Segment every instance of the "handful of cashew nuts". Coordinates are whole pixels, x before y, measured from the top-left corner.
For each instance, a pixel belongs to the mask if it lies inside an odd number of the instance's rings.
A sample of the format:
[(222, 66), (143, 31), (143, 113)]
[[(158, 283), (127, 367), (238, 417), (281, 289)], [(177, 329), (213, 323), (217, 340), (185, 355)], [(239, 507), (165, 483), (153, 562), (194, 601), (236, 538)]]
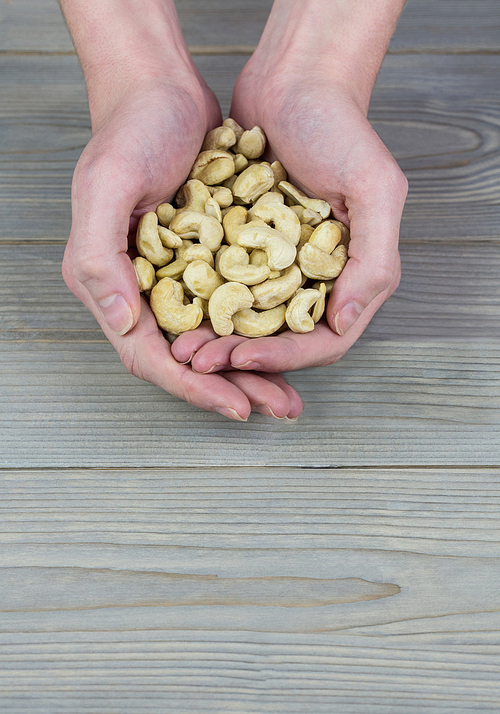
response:
[(300, 333), (309, 332), (323, 315), (326, 297), (346, 263), (349, 232), (344, 224), (330, 217), (332, 208), (326, 201), (309, 197), (287, 181), (287, 174), (280, 162), (259, 161), (266, 148), (266, 138), (259, 126), (245, 132), (233, 119), (227, 119), (224, 124), (208, 133), (186, 183), (177, 192), (175, 204), (163, 203), (155, 211), (144, 214), (139, 221), (136, 240), (139, 256), (133, 260), (140, 291), (149, 299), (151, 308), (161, 329), (174, 336), (196, 328), (203, 319), (209, 319), (215, 332), (222, 336), (234, 333), (249, 337), (266, 336), (287, 328)]

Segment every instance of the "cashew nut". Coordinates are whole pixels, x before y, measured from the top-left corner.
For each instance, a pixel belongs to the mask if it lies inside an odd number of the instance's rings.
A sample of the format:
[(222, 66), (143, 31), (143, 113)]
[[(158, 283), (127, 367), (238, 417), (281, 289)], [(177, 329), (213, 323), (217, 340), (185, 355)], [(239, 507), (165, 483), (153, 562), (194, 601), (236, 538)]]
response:
[(229, 246), (221, 255), (219, 259), (219, 271), (228, 281), (239, 282), (248, 285), (255, 285), (264, 281), (270, 275), (270, 269), (268, 265), (254, 265), (250, 264), (249, 256), (246, 249), (237, 244)]
[(239, 153), (234, 156), (234, 163), (235, 173), (237, 174), (247, 168), (249, 164), (248, 160), (243, 154)]
[(218, 250), (221, 244), (224, 234), (222, 226), (217, 219), (204, 213), (199, 213), (195, 211), (188, 210), (177, 213), (170, 225), (170, 229), (182, 237), (194, 234), (198, 236), (200, 243), (204, 244), (212, 251)]
[(271, 163), (271, 167), (273, 171), (274, 176), (274, 180), (273, 191), (278, 191), (279, 193), (278, 184), (282, 181), (287, 181), (288, 176), (286, 171), (283, 166), (278, 160)]
[(316, 226), (320, 224), (323, 220), (321, 216), (317, 212), (310, 209), (307, 209), (300, 205), (294, 205), (289, 207), (298, 217), (301, 224), (308, 224), (312, 226)]
[(316, 227), (309, 239), (309, 243), (313, 244), (320, 248), (330, 255), (340, 242), (342, 235), (340, 228), (331, 221), (325, 221)]
[(195, 179), (189, 179), (183, 187), (183, 197), (184, 205), (178, 209), (177, 213), (183, 212), (189, 210), (204, 213), (206, 201), (211, 197), (208, 188), (201, 180)]
[(254, 337), (260, 337), (269, 335), (275, 332), (285, 323), (286, 312), (287, 308), (282, 304), (272, 309), (259, 312), (249, 308), (243, 309), (234, 314), (232, 318), (235, 333), (243, 336)]
[(223, 229), (224, 227), (226, 241), (231, 245), (237, 243), (238, 235), (241, 228), (246, 224), (247, 218), (247, 209), (243, 206), (233, 206), (226, 214), (223, 218)]
[(210, 150), (221, 150), (226, 151), (236, 143), (237, 139), (234, 131), (229, 126), (220, 126), (210, 131), (206, 136), (202, 146), (201, 151)]
[[(251, 251), (249, 258), (250, 265), (267, 265), (267, 256), (266, 252), (262, 249), (258, 248)], [(276, 270), (272, 270), (269, 274), (268, 279), (274, 279), (280, 277), (282, 271)]]
[(317, 288), (321, 294), (323, 298), (319, 298), (315, 304), (314, 304), (311, 316), (315, 324), (319, 321), (323, 314), (325, 309), (326, 299), (326, 286), (324, 282), (321, 282), (318, 288)]
[(278, 188), (296, 204), (300, 204), (305, 208), (309, 208), (319, 213), (322, 218), (325, 219), (330, 215), (331, 209), (330, 205), (325, 201), (321, 199), (314, 199), (309, 197), (290, 183), (287, 181), (282, 181), (278, 184)]
[(218, 203), (214, 198), (210, 197), (205, 204), (205, 213), (217, 219), (221, 224), (222, 220), (222, 215), (220, 207)]
[[(299, 217), (286, 206), (277, 202), (270, 202), (268, 198), (265, 202), (257, 202), (249, 211), (249, 216), (253, 219), (260, 219), (284, 235), (296, 246), (299, 241), (301, 231)], [(268, 194), (272, 196), (278, 194)]]
[(150, 304), (151, 308), (161, 329), (173, 334), (180, 334), (186, 331), (195, 329), (199, 325), (203, 318), (203, 311), (200, 306), (191, 304), (187, 305), (183, 305), (184, 295), (182, 286), (177, 282), (165, 276), (151, 289)]
[(232, 188), (234, 197), (245, 203), (252, 203), (260, 196), (271, 189), (274, 183), (274, 175), (272, 169), (268, 166), (264, 164), (253, 164), (239, 174), (236, 179)]
[(317, 280), (328, 280), (337, 277), (344, 267), (347, 261), (347, 249), (342, 245), (337, 246), (331, 255), (322, 250), (317, 246), (308, 242), (300, 250), (298, 256), (298, 262), (303, 273), (308, 277)]
[(241, 229), (238, 235), (238, 244), (248, 248), (261, 248), (265, 250), (267, 255), (269, 267), (273, 270), (281, 270), (287, 268), (294, 262), (296, 255), (296, 249), (293, 243), (285, 236), (274, 229), (267, 226), (251, 226), (247, 225)]
[(171, 204), (167, 203), (162, 203), (157, 207), (156, 211), (158, 219), (162, 226), (168, 228), (171, 221), (176, 213), (176, 209)]
[(158, 225), (158, 218), (156, 212), (146, 212), (139, 220), (137, 228), (136, 241), (137, 249), (140, 255), (156, 266), (164, 266), (172, 260), (173, 256), (173, 251), (163, 246), (159, 236)]
[(142, 257), (137, 257), (132, 261), (136, 274), (140, 293), (141, 292), (146, 292), (152, 288), (156, 281), (154, 266), (149, 261)]
[(255, 300), (254, 307), (257, 308), (267, 310), (283, 303), (294, 294), (297, 289), (301, 286), (302, 280), (302, 274), (300, 268), (294, 263), (286, 269), (281, 277), (274, 279), (270, 279), (253, 287), (252, 292)]
[(167, 277), (174, 280), (180, 280), (188, 264), (183, 258), (179, 258), (174, 261), (156, 271), (156, 278), (160, 280)]
[(324, 300), (324, 295), (319, 290), (307, 289), (298, 291), (290, 302), (286, 310), (286, 321), (289, 327), (293, 332), (300, 333), (306, 333), (314, 330), (314, 320), (308, 312), (318, 300)]
[(228, 152), (217, 150), (207, 150), (200, 153), (194, 163), (189, 178), (201, 180), (205, 184), (212, 185), (221, 183), (230, 177), (234, 174), (234, 161), (232, 157)]
[(186, 249), (183, 253), (183, 257), (186, 263), (190, 263), (196, 260), (202, 260), (206, 262), (213, 268), (214, 266), (214, 260), (213, 255), (209, 248), (205, 245), (199, 244), (193, 244)]
[(235, 134), (235, 135), (238, 141), (239, 140), (243, 134), (244, 130), (235, 120), (231, 118), (228, 118), (223, 122), (223, 126), (231, 128)]
[(183, 281), (192, 293), (198, 297), (208, 300), (214, 291), (219, 287), (224, 284), (224, 279), (207, 263), (203, 260), (195, 260), (187, 265), (183, 275)]
[(266, 136), (260, 127), (256, 126), (253, 129), (243, 132), (235, 147), (235, 153), (242, 153), (248, 160), (256, 159), (263, 154), (266, 146)]
[(240, 283), (232, 282), (228, 282), (216, 289), (212, 294), (209, 301), (209, 313), (213, 328), (216, 333), (221, 336), (226, 336), (232, 334), (234, 327), (232, 320), (232, 316), (237, 312), (246, 308), (250, 308), (254, 301), (252, 293), (248, 287)]
[(159, 224), (158, 231), (159, 237), (162, 244), (165, 248), (179, 248), (182, 244), (182, 239), (171, 230), (160, 225)]
[(207, 187), (211, 196), (217, 201), (221, 209), (229, 207), (233, 202), (233, 196), (231, 190), (221, 186)]

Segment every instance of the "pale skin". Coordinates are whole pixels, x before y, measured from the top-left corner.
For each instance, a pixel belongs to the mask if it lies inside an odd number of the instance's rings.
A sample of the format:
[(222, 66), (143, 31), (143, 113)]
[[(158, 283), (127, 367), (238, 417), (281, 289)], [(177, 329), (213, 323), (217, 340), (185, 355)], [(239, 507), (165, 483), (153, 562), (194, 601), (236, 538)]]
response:
[(184, 333), (170, 346), (159, 329), (146, 302), (140, 298), (132, 265), (127, 252), (139, 215), (172, 197), (187, 175), (207, 131), (222, 123), (218, 102), (197, 71), (189, 55), (171, 0), (60, 0), (84, 71), (88, 89), (93, 135), (77, 166), (73, 183), (73, 223), (62, 272), (69, 287), (93, 313), (128, 369), (134, 374), (203, 409), (219, 412), (232, 419), (246, 420), (252, 410), (274, 417), (295, 419), (303, 409), (299, 395), (278, 373), (336, 362), (358, 338), (378, 308), (396, 290), (400, 275), (398, 244), (399, 225), (407, 189), (405, 177), (366, 119), (372, 86), (403, 5), (403, 0), (276, 0), (258, 48), (236, 82), (230, 115), (247, 129), (259, 124), (268, 136), (270, 158), (278, 158), (288, 170), (291, 180), (306, 192), (328, 200), (336, 216), (351, 227), (350, 260), (334, 287), (325, 319), (309, 334), (287, 332), (268, 338), (217, 337), (205, 322), (193, 332)]

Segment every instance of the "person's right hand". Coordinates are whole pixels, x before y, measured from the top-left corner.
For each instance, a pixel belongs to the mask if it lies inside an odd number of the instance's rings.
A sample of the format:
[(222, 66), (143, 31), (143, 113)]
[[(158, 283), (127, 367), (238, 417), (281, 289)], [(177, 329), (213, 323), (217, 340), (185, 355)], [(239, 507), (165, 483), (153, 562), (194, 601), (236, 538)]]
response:
[(68, 287), (91, 311), (130, 372), (203, 409), (219, 412), (232, 419), (247, 419), (251, 409), (272, 416), (295, 418), (303, 408), (297, 393), (278, 375), (231, 372), (217, 375), (196, 373), (189, 364), (180, 364), (172, 357), (169, 344), (159, 328), (146, 300), (140, 298), (136, 276), (128, 251), (135, 243), (135, 230), (139, 216), (171, 198), (187, 176), (207, 131), (221, 123), (220, 109), (212, 92), (193, 74), (192, 81), (176, 85), (167, 78), (142, 86), (135, 84), (125, 89), (106, 106), (105, 98), (100, 97), (98, 117), (93, 117), (94, 136), (83, 152), (75, 170), (72, 193), (73, 223), (63, 262), (63, 276)]

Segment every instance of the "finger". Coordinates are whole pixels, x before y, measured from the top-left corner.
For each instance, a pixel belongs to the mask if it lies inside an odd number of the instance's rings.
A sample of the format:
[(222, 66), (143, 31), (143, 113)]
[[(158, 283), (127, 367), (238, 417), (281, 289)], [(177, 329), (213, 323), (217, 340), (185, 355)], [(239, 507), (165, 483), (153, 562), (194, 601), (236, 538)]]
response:
[(224, 378), (240, 389), (246, 396), (251, 404), (252, 410), (277, 419), (283, 419), (288, 416), (291, 406), (289, 398), (286, 392), (278, 384), (252, 372), (230, 371), (224, 372)]
[(115, 334), (122, 335), (131, 329), (138, 319), (140, 310), (140, 297), (134, 268), (127, 254), (128, 244), (129, 218), (135, 206), (136, 198), (131, 189), (124, 185), (123, 177), (116, 175), (110, 163), (102, 163), (90, 169), (86, 166), (76, 171), (73, 184), (73, 224), (63, 263), (63, 275), (68, 286), (89, 308), (101, 324), (105, 323)]
[(363, 194), (355, 196), (350, 203), (346, 201), (349, 209), (351, 238), (349, 249), (349, 259), (344, 269), (335, 282), (327, 311), (328, 322), (337, 335), (344, 335), (351, 329), (365, 309), (380, 295), (384, 293), (388, 295), (397, 287), (400, 275), (400, 264), (398, 246), (400, 221), (407, 190), (407, 183), (405, 177), (391, 159), (390, 168), (377, 174), (377, 186), (371, 183), (363, 188)]
[(177, 337), (171, 346), (171, 352), (174, 358), (181, 364), (186, 364), (190, 362), (201, 347), (207, 343), (217, 339), (218, 335), (214, 331), (209, 321), (203, 321), (198, 328), (183, 333)]
[(299, 394), (291, 385), (289, 385), (281, 374), (260, 373), (260, 376), (269, 381), (273, 382), (281, 388), (289, 398), (290, 404), (290, 410), (286, 418), (296, 420), (303, 410), (303, 404)]
[(205, 374), (228, 369), (233, 369), (231, 362), (231, 355), (234, 348), (243, 342), (248, 341), (248, 339), (244, 337), (236, 335), (231, 335), (224, 337), (220, 337), (216, 340), (208, 342), (197, 351), (192, 360), (192, 368), (197, 372)]
[(143, 299), (139, 318), (134, 328), (124, 336), (118, 335), (108, 327), (104, 327), (105, 333), (119, 354), (124, 364), (130, 372), (139, 378), (157, 385), (167, 392), (200, 408), (220, 413), (232, 419), (246, 421), (251, 411), (251, 405), (247, 397), (239, 388), (218, 375), (201, 375), (193, 372), (189, 365), (180, 365), (171, 355), (170, 346), (158, 327), (154, 316), (145, 300)]

